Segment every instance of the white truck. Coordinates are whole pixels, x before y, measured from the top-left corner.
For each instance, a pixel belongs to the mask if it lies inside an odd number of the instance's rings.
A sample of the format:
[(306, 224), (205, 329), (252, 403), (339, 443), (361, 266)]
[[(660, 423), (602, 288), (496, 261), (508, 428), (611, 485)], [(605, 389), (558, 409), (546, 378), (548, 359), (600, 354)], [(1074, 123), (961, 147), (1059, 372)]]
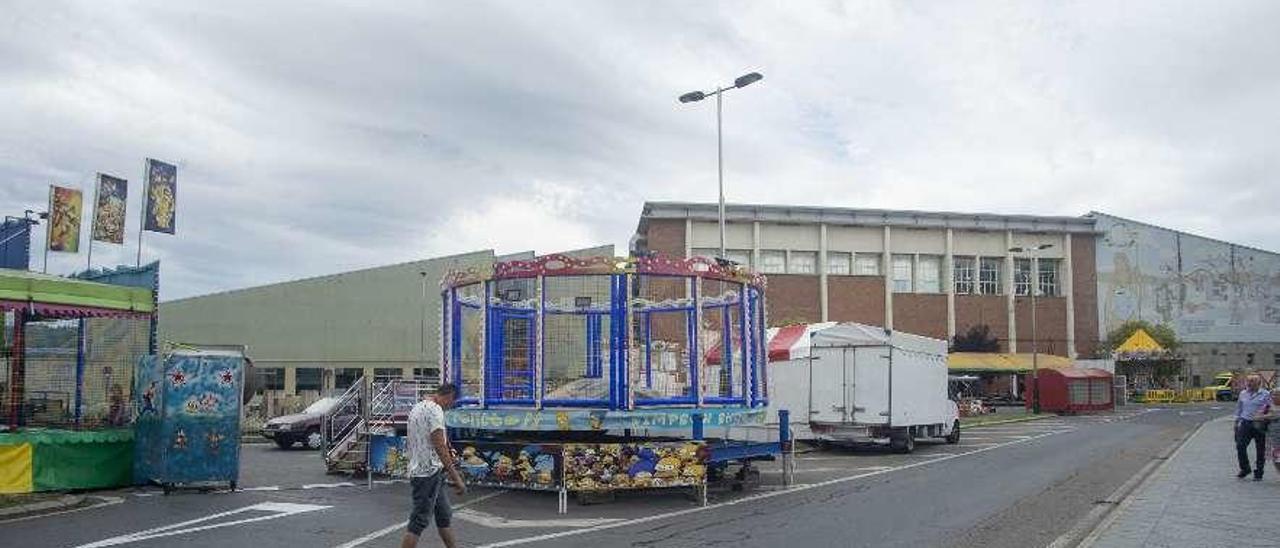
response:
[(789, 352), (776, 347), (788, 328), (771, 333), (770, 355), (785, 359), (771, 360), (768, 371), (769, 412), (765, 424), (735, 428), (731, 435), (752, 439), (776, 436), (778, 409), (789, 409), (791, 426), (796, 438), (842, 443), (870, 443), (887, 444), (897, 451), (908, 453), (914, 450), (916, 439), (934, 438), (957, 444), (960, 436), (958, 406), (948, 395), (947, 343), (942, 340), (855, 323), (805, 325), (801, 338), (781, 343), (791, 346)]

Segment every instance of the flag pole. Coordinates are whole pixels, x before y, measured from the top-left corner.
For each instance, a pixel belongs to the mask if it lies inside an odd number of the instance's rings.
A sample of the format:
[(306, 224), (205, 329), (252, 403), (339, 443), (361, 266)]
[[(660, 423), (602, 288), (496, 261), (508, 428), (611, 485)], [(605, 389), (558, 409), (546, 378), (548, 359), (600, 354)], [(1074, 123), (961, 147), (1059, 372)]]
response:
[(98, 202), (101, 183), (101, 178), (102, 174), (98, 172), (95, 187), (94, 199), (92, 203), (93, 211), (91, 226), (90, 237), (88, 243), (86, 273), (92, 270), (92, 259), (93, 243), (97, 224)]
[(147, 214), (147, 204), (149, 200), (148, 167), (149, 161), (144, 159), (144, 173), (141, 182), (142, 191), (141, 212), (138, 236), (138, 247), (137, 252), (136, 267), (141, 267), (142, 238)]
[(53, 198), (54, 186), (50, 184), (49, 193), (49, 197), (47, 209), (49, 213), (46, 223), (46, 235), (42, 269), (42, 273), (47, 273), (48, 260), (50, 243), (51, 243), (52, 223), (54, 219)]

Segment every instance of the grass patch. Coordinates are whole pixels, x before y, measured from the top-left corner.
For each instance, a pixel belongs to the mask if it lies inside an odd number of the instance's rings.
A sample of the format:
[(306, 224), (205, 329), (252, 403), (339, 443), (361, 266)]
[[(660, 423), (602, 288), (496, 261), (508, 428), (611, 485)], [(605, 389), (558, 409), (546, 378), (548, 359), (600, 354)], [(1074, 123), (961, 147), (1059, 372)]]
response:
[(996, 413), (992, 414), (969, 417), (962, 417), (960, 420), (962, 427), (974, 427), (986, 425), (1030, 421), (1048, 418), (1056, 415), (1043, 413), (1039, 415), (1028, 413)]

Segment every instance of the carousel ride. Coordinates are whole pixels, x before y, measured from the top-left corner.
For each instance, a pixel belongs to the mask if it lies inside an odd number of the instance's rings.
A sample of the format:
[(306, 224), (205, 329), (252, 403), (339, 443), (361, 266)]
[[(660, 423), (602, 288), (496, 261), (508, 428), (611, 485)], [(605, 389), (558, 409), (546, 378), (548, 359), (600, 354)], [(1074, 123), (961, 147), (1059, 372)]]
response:
[[(458, 387), (458, 406), (445, 416), (470, 484), (560, 491), (563, 512), (566, 492), (589, 493), (641, 488), (692, 487), (705, 496), (707, 480), (722, 475), (729, 464), (741, 465), (735, 478), (740, 484), (759, 477), (749, 462), (781, 455), (788, 440), (785, 430), (774, 443), (736, 442), (717, 436), (731, 427), (764, 421), (767, 402), (765, 278), (729, 263), (701, 257), (677, 258), (658, 256), (627, 258), (550, 255), (531, 260), (494, 263), (493, 269), (453, 271), (442, 280), (440, 345), (441, 381)], [(402, 438), (387, 437), (371, 451), (370, 468), (392, 474), (403, 459)]]

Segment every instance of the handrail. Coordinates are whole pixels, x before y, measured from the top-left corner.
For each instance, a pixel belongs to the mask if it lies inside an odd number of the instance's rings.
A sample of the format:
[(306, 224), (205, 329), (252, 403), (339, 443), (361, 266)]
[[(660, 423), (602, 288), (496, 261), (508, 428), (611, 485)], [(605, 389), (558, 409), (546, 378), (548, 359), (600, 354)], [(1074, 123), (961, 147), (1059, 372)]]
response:
[(339, 397), (337, 402), (322, 419), (322, 429), (325, 446), (324, 453), (326, 461), (330, 461), (336, 458), (338, 452), (345, 449), (349, 445), (348, 440), (358, 434), (360, 421), (363, 414), (361, 408), (361, 398), (365, 380), (361, 378), (354, 383)]

